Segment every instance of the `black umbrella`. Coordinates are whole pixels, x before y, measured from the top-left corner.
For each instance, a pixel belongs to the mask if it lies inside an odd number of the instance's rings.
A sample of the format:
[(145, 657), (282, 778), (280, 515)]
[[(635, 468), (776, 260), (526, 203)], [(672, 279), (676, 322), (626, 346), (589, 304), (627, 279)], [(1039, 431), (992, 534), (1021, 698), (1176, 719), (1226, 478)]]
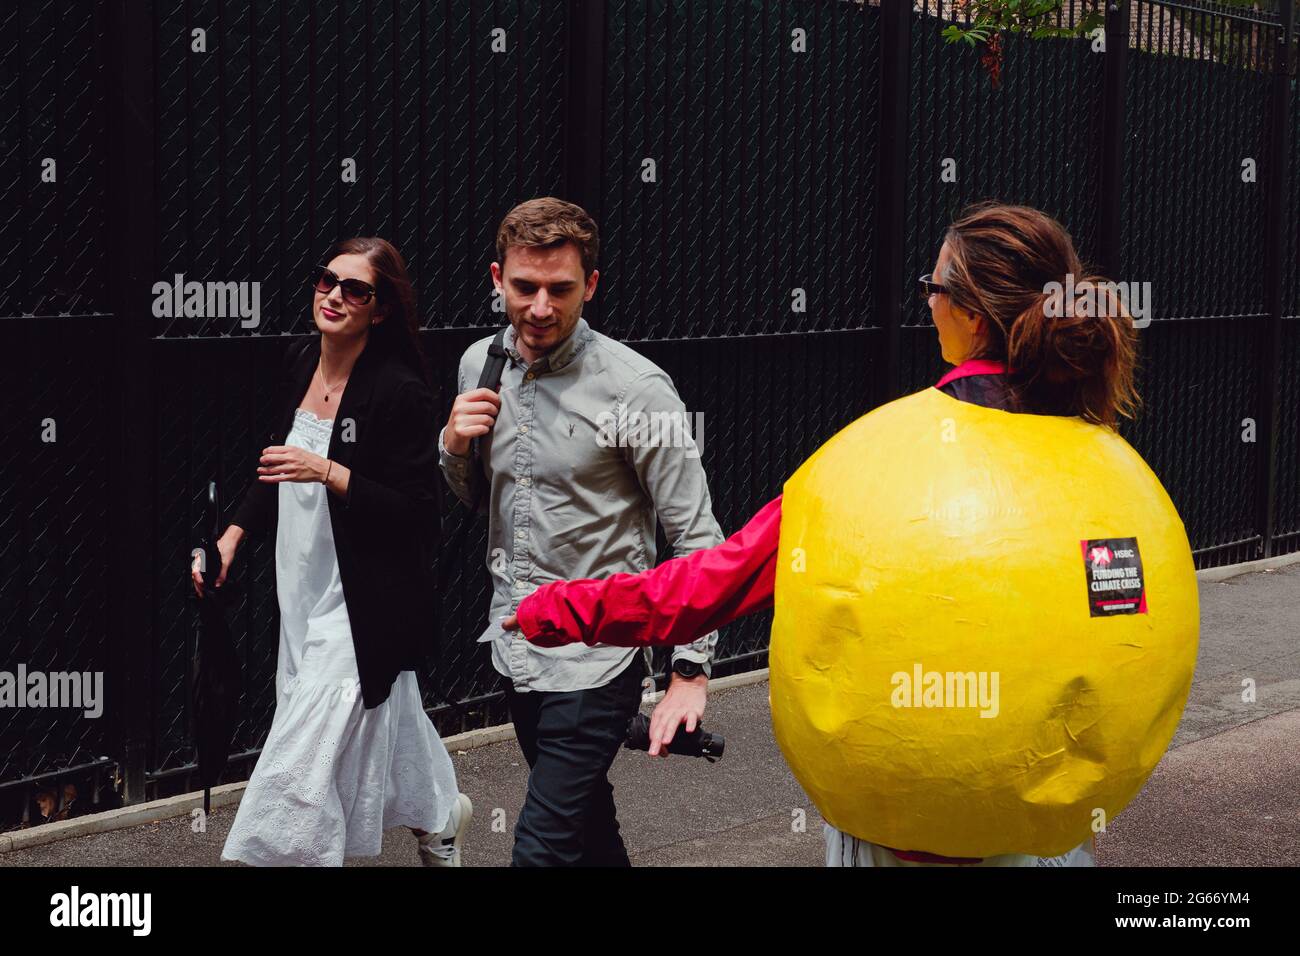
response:
[(200, 782), (204, 789), (204, 816), (210, 812), (210, 788), (218, 782), (227, 762), (237, 722), (242, 680), (242, 668), (230, 630), (227, 615), (237, 596), (236, 588), (229, 578), (219, 590), (214, 586), (222, 564), (216, 543), (221, 533), (221, 509), (217, 482), (209, 482), (204, 549), (204, 595), (198, 599), (199, 613), (198, 638), (193, 669), (193, 732)]

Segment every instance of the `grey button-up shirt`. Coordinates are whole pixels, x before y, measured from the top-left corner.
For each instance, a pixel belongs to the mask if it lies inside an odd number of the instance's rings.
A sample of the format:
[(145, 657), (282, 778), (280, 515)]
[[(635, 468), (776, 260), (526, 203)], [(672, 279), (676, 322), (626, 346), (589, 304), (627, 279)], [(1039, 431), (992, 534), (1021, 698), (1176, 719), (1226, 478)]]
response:
[[(487, 565), (494, 581), (488, 625), (478, 642), (491, 642), (494, 667), (520, 691), (570, 691), (602, 686), (628, 666), (638, 649), (578, 643), (555, 648), (537, 647), (499, 624), (534, 589), (551, 581), (601, 577), (651, 568), (656, 558), (656, 515), (676, 556), (718, 544), (724, 539), (711, 510), (711, 501), (697, 446), (686, 423), (686, 411), (668, 374), (629, 347), (596, 332), (580, 317), (572, 335), (531, 365), (517, 352), (513, 327), (503, 338), (508, 358), (500, 386), (501, 407), (493, 429), (480, 442), (485, 474), (471, 474), (468, 458), (449, 454), (439, 433), (440, 466), (453, 492), (469, 506), (478, 482), (489, 482), (484, 500), (489, 518)], [(457, 389), (460, 394), (478, 382), (492, 336), (471, 344), (460, 360)], [(700, 662), (708, 671), (718, 636), (715, 631), (693, 643), (676, 648), (672, 657)]]

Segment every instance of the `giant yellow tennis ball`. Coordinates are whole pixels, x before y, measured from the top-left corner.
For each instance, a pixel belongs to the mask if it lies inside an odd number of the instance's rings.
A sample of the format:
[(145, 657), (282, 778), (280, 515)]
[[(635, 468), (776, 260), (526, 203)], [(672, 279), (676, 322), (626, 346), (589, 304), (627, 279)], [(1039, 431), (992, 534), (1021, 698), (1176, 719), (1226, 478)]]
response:
[(1166, 492), (1140, 456), (1117, 433), (1073, 418), (1016, 414), (969, 404), (930, 388), (864, 415), (825, 444), (787, 482), (784, 493), (770, 658), (774, 733), (796, 777), (827, 820), (845, 832), (888, 847), (964, 857), (1017, 853), (1054, 856), (1081, 844), (1117, 815), (1137, 793), (1169, 744), (1184, 707), (1195, 664), (1199, 625), (1196, 579), (1186, 532)]

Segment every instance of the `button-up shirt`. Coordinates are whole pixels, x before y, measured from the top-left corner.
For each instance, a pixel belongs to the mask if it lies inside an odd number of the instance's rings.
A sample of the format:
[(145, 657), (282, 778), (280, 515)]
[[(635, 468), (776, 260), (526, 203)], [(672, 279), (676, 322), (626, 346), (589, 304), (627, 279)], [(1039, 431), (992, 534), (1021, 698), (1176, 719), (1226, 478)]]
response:
[[(627, 346), (595, 331), (580, 317), (572, 334), (546, 355), (529, 364), (517, 350), (513, 328), (507, 329), (503, 343), (508, 358), (499, 389), (501, 404), (493, 429), (481, 439), (482, 473), (471, 473), (470, 458), (450, 454), (439, 434), (440, 464), (452, 491), (469, 506), (479, 482), (488, 482), (484, 500), (489, 520), (487, 564), (494, 584), (487, 627), (478, 641), (491, 643), (494, 667), (520, 691), (572, 691), (605, 685), (629, 665), (638, 649), (578, 643), (550, 649), (529, 644), (518, 632), (505, 632), (500, 623), (536, 588), (548, 582), (640, 572), (655, 564), (657, 517), (676, 556), (718, 544), (724, 539), (712, 512), (707, 482), (684, 406), (668, 374)], [(461, 394), (478, 382), (492, 336), (471, 344), (459, 363), (457, 390)], [(672, 657), (699, 662), (708, 670), (717, 640), (717, 631), (675, 649)]]

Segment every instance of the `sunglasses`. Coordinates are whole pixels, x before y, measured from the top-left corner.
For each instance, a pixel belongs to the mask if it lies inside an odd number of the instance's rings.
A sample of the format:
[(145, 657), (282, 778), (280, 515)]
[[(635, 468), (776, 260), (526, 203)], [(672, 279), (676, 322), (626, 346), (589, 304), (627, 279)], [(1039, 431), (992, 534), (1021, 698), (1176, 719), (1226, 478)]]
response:
[(927, 273), (918, 279), (919, 286), (918, 290), (919, 296), (923, 301), (927, 301), (931, 295), (940, 294), (947, 294), (948, 291), (946, 287), (934, 281), (932, 273)]
[(324, 267), (319, 267), (320, 270), (314, 284), (315, 291), (324, 294), (329, 294), (336, 285), (340, 287), (343, 298), (349, 305), (360, 306), (368, 304), (377, 294), (377, 290), (367, 282), (353, 278), (341, 279), (329, 269)]

